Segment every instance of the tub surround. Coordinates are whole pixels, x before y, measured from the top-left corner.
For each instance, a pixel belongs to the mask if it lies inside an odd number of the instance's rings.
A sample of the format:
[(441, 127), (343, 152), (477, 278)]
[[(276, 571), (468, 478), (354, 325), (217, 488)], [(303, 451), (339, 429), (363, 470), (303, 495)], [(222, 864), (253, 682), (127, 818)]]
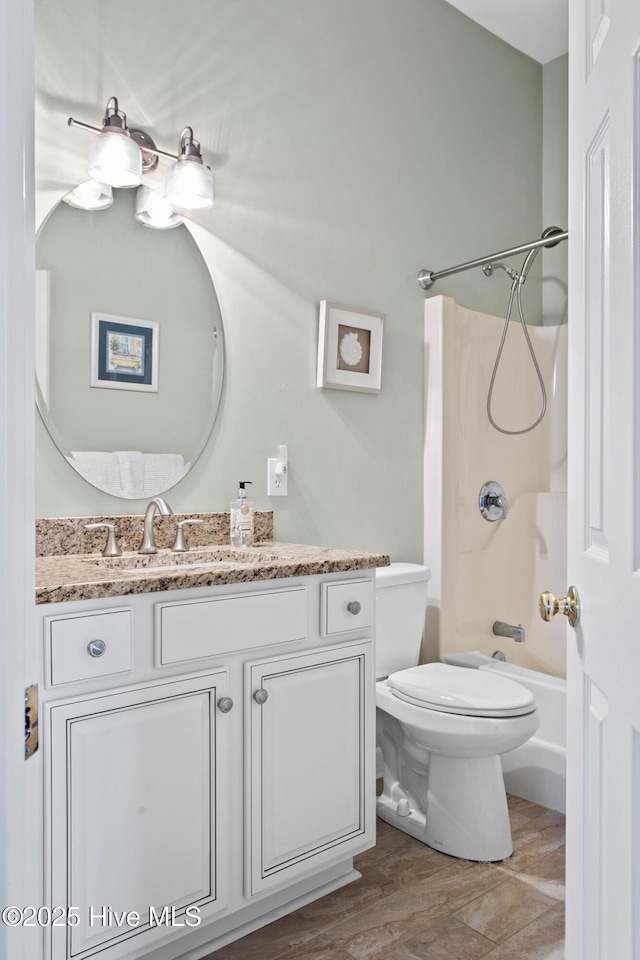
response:
[[(538, 599), (549, 583), (564, 582), (566, 575), (566, 474), (567, 428), (566, 395), (567, 326), (528, 328), (548, 393), (547, 414), (536, 429), (521, 436), (506, 436), (490, 427), (486, 415), (487, 393), (505, 319), (465, 308), (449, 297), (437, 296), (425, 300), (425, 375), (427, 406), (424, 455), (425, 558), (432, 572), (429, 596), (426, 661), (477, 649), (490, 657), (498, 647), (514, 665), (562, 677), (566, 668), (566, 627), (562, 622), (544, 623), (538, 614)], [(540, 412), (540, 390), (521, 331), (507, 337), (492, 398), (495, 420), (508, 429), (519, 429), (533, 422)], [(489, 479), (501, 483), (510, 505), (508, 519), (487, 523), (478, 508), (479, 491)], [(526, 643), (492, 634), (495, 620), (524, 626)]]
[[(267, 512), (256, 515), (257, 542), (250, 548), (235, 550), (229, 547), (229, 514), (175, 515), (169, 518), (157, 518), (155, 530), (159, 549), (157, 554), (142, 558), (136, 551), (142, 534), (143, 517), (63, 518), (37, 521), (36, 603), (41, 604), (105, 598), (136, 594), (362, 570), (388, 565), (391, 559), (385, 554), (275, 542), (267, 538), (273, 532), (273, 513)], [(104, 521), (116, 522), (123, 555), (116, 558), (101, 557), (105, 539), (105, 531), (85, 531), (84, 523)], [(186, 518), (203, 519), (203, 524), (190, 527), (187, 534), (189, 546), (188, 553), (176, 554), (170, 550), (177, 520)]]

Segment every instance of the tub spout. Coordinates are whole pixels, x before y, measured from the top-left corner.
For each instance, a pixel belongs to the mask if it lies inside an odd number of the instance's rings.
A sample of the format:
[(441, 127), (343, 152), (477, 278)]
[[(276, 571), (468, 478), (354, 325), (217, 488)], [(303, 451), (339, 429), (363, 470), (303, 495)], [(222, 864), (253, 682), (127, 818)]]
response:
[(500, 621), (493, 622), (493, 633), (498, 636), (508, 637), (517, 642), (525, 642), (525, 630), (521, 623), (516, 626)]

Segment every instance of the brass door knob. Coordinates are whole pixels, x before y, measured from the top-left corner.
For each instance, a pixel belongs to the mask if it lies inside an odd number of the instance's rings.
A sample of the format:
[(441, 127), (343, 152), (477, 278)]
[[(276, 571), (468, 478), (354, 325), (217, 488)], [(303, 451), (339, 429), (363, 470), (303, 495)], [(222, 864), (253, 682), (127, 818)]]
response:
[(579, 620), (580, 614), (580, 603), (578, 591), (574, 586), (569, 586), (566, 597), (558, 600), (551, 592), (547, 591), (540, 594), (539, 609), (540, 615), (544, 621), (550, 621), (558, 612), (568, 617), (571, 626), (575, 627)]

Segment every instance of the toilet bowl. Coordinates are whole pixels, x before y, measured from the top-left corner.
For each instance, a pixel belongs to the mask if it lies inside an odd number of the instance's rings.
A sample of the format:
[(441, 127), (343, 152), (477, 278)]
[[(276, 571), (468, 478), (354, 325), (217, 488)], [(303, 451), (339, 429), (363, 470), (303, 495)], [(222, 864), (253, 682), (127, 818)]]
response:
[(377, 741), (382, 753), (384, 785), (376, 806), (379, 817), (437, 850), (459, 858), (483, 861), (503, 860), (513, 852), (506, 796), (499, 755), (522, 745), (539, 726), (534, 699), (530, 691), (514, 681), (488, 673), (440, 663), (416, 666), (424, 618), (429, 570), (415, 564), (394, 564), (378, 571), (376, 589), (378, 615), (376, 664), (384, 667), (393, 661), (394, 671), (379, 677), (376, 685)]

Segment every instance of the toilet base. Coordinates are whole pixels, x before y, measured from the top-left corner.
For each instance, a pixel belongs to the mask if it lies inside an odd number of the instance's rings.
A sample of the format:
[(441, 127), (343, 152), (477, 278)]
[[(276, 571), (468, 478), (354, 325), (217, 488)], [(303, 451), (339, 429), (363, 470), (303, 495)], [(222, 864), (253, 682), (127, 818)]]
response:
[(382, 795), (377, 799), (377, 814), (381, 819), (439, 851), (455, 857), (474, 861), (491, 862), (505, 859), (513, 853), (508, 810), (500, 760), (497, 756), (474, 759), (453, 758), (430, 754), (426, 782), (426, 796), (420, 797), (419, 808), (398, 782), (388, 783), (386, 778)]

